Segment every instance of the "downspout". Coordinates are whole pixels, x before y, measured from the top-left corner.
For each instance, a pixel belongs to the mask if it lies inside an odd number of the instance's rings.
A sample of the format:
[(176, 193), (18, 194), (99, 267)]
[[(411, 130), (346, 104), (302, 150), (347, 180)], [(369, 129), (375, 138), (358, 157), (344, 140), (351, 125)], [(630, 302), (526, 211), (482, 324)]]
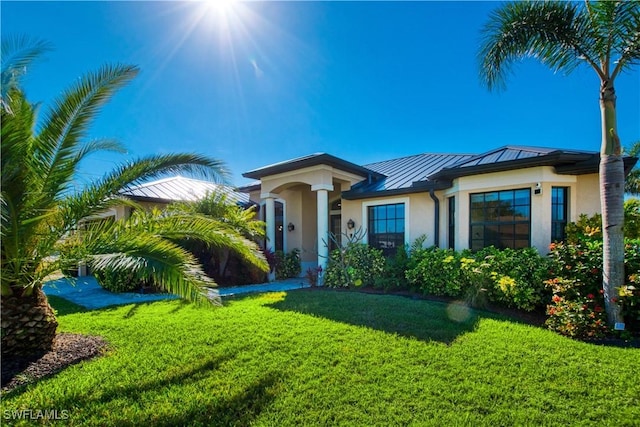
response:
[(435, 191), (432, 186), (429, 191), (430, 196), (434, 202), (434, 246), (439, 248), (439, 232), (440, 206), (439, 199), (435, 195)]

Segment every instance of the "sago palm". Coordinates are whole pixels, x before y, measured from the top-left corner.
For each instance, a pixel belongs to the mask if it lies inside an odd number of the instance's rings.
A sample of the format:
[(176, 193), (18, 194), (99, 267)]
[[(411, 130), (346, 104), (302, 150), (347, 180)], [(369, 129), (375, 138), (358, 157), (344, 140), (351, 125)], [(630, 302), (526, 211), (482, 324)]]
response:
[[(168, 173), (188, 173), (223, 181), (226, 175), (222, 162), (201, 155), (181, 154), (147, 157), (124, 164), (78, 191), (73, 190), (80, 164), (88, 155), (107, 150), (121, 150), (121, 145), (111, 140), (87, 140), (88, 127), (104, 103), (120, 88), (137, 74), (138, 69), (132, 65), (104, 66), (96, 72), (88, 74), (60, 95), (42, 118), (37, 118), (36, 110), (16, 83), (3, 96), (1, 131), (2, 166), (1, 189), (1, 268), (2, 354), (12, 356), (40, 353), (51, 348), (57, 322), (42, 290), (44, 279), (59, 267), (59, 261), (53, 256), (57, 243), (75, 233), (83, 220), (119, 204), (130, 202), (117, 195), (125, 188)], [(176, 251), (159, 233), (138, 234), (138, 238), (125, 242), (116, 234), (108, 235), (104, 229), (102, 247), (96, 234), (86, 241), (87, 251), (96, 250), (96, 255), (88, 258), (96, 268), (131, 266), (139, 274), (153, 274), (160, 286), (197, 300), (202, 294), (195, 289), (210, 283), (201, 274), (188, 253)], [(227, 231), (219, 228), (204, 232), (202, 221), (189, 222), (188, 218), (181, 218), (175, 235), (185, 235), (193, 225), (192, 236), (240, 246), (244, 244), (259, 266), (262, 261), (252, 245), (236, 235), (220, 236)], [(164, 223), (164, 235), (169, 234)]]
[(480, 49), (481, 77), (490, 89), (502, 85), (513, 64), (524, 58), (535, 58), (555, 71), (568, 73), (580, 66), (591, 67), (600, 80), (600, 99), (602, 138), (600, 153), (600, 188), (604, 238), (603, 287), (609, 323), (621, 322), (620, 308), (614, 302), (617, 295), (617, 288), (623, 285), (624, 277), (623, 210), (624, 184), (624, 171), (621, 144), (617, 131), (615, 79), (624, 71), (637, 64), (640, 59), (640, 3), (636, 1), (617, 1), (587, 2), (581, 5), (574, 2), (542, 2), (532, 1), (505, 4), (491, 14), (483, 32), (484, 38)]

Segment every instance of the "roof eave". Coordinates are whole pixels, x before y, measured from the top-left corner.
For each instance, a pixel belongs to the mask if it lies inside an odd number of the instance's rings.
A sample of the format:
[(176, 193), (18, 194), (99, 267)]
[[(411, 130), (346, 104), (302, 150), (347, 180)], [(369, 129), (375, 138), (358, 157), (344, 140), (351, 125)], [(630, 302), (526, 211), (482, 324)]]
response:
[(555, 151), (543, 156), (538, 156), (495, 163), (464, 167), (455, 167), (443, 169), (429, 177), (430, 180), (452, 179), (464, 176), (506, 171), (521, 168), (540, 166), (557, 166), (568, 164), (575, 164), (581, 162), (590, 160), (595, 154), (565, 153), (561, 151)]
[(266, 176), (274, 175), (300, 169), (324, 164), (348, 172), (367, 178), (370, 176), (374, 178), (382, 178), (384, 175), (359, 165), (347, 161), (325, 153), (315, 155), (289, 161), (257, 169), (243, 173), (241, 176), (252, 179), (260, 179)]

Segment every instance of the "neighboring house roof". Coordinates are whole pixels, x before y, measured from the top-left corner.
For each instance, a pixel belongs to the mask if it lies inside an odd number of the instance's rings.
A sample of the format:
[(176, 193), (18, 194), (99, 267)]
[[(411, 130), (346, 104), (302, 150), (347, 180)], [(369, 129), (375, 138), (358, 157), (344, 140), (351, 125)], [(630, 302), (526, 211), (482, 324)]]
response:
[(334, 167), (343, 171), (352, 173), (367, 178), (370, 176), (377, 177), (382, 177), (377, 173), (364, 167), (325, 153), (316, 153), (310, 155), (281, 162), (243, 173), (244, 178), (259, 179), (263, 177), (291, 171), (303, 168), (321, 165), (328, 165)]
[(248, 194), (239, 192), (232, 187), (205, 181), (179, 176), (175, 176), (139, 185), (123, 191), (120, 194), (134, 200), (159, 203), (169, 203), (179, 201), (194, 201), (205, 197), (207, 193), (220, 192), (226, 194), (228, 200), (242, 206), (246, 206), (251, 204)]

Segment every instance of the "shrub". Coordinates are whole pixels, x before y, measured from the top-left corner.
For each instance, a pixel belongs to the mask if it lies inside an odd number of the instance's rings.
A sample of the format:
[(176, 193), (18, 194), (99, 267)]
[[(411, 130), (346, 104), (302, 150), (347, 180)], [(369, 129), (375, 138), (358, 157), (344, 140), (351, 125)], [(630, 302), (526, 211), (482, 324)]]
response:
[(416, 251), (412, 254), (412, 258), (409, 264), (409, 268), (406, 272), (406, 278), (410, 286), (416, 290), (420, 290), (423, 294), (428, 295), (458, 297), (462, 296), (462, 289), (460, 277), (461, 271), (460, 255), (454, 251), (449, 249), (441, 249), (433, 247), (425, 250)]
[(530, 311), (538, 307), (542, 307), (548, 293), (545, 289), (543, 281), (548, 278), (548, 260), (538, 254), (536, 250), (531, 248), (515, 250), (509, 249), (500, 250), (490, 246), (475, 253), (467, 250), (459, 253), (449, 249), (434, 248), (416, 252), (409, 263), (410, 269), (405, 273), (410, 285), (428, 295), (447, 296), (456, 298), (463, 297), (473, 306), (482, 306), (489, 302)]
[(576, 279), (553, 278), (545, 282), (553, 293), (552, 304), (547, 306), (548, 318), (545, 323), (550, 329), (567, 336), (578, 338), (596, 338), (604, 336), (607, 332), (606, 319), (604, 311), (604, 302), (600, 292), (584, 294), (584, 284)]
[(105, 289), (115, 293), (128, 292), (135, 292), (148, 284), (137, 279), (135, 273), (126, 271), (108, 269), (110, 270), (104, 270), (94, 271), (93, 274), (99, 284)]
[(361, 243), (349, 243), (345, 247), (336, 249), (331, 252), (324, 278), (325, 285), (331, 287), (348, 287), (371, 286), (375, 283), (375, 278), (381, 276), (384, 270), (385, 261), (382, 251)]
[[(550, 328), (562, 334), (580, 338), (585, 338), (601, 336), (607, 330), (597, 320), (603, 316), (600, 310), (605, 305), (601, 295), (602, 279), (602, 258), (603, 254), (602, 241), (595, 236), (579, 232), (571, 236), (572, 244), (554, 243), (550, 247), (551, 272), (555, 277), (546, 284), (554, 293), (553, 301), (547, 308), (548, 319), (547, 324)], [(640, 290), (638, 285), (640, 280), (640, 240), (626, 239), (625, 244), (625, 285), (618, 290), (618, 297), (616, 302), (620, 305), (627, 331), (637, 334), (640, 330)], [(589, 294), (594, 298), (586, 298)]]
[(405, 275), (406, 271), (408, 268), (410, 257), (406, 246), (400, 246), (393, 257), (386, 258), (382, 275), (375, 278), (373, 287), (383, 289), (386, 291), (395, 290), (402, 290), (408, 288), (408, 282)]
[(275, 270), (277, 279), (284, 279), (297, 277), (301, 274), (300, 249), (293, 249), (292, 251), (286, 254), (279, 250), (275, 252)]
[(544, 281), (549, 278), (549, 260), (539, 255), (535, 248), (509, 249), (500, 250), (490, 246), (474, 254), (475, 259), (480, 262), (478, 269), (478, 279), (486, 283), (489, 301), (514, 308), (531, 311), (538, 307), (543, 307), (545, 302), (550, 297), (550, 293), (545, 289)]

